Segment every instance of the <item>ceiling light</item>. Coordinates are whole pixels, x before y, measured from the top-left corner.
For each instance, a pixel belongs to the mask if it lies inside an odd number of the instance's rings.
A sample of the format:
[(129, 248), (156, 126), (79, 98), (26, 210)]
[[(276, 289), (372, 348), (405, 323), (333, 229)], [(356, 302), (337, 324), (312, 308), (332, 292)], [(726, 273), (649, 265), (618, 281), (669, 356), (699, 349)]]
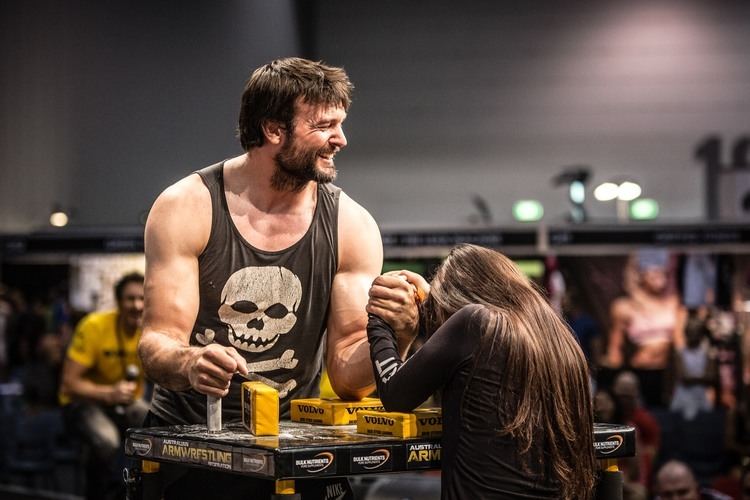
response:
[(648, 198), (642, 198), (635, 200), (629, 206), (630, 216), (633, 220), (652, 220), (657, 218), (659, 214), (659, 205), (656, 200)]
[(599, 201), (610, 201), (615, 199), (618, 197), (619, 187), (618, 185), (612, 182), (604, 182), (595, 188), (594, 193), (595, 198)]
[(50, 216), (49, 221), (50, 225), (57, 227), (63, 227), (67, 225), (69, 221), (69, 217), (64, 211), (60, 210), (55, 210), (57, 211), (52, 212)]
[(629, 181), (625, 181), (619, 185), (618, 192), (618, 199), (625, 201), (629, 201), (634, 200), (640, 196), (642, 191), (640, 186), (636, 183)]
[(512, 209), (514, 219), (520, 222), (531, 222), (540, 220), (543, 216), (544, 212), (542, 204), (536, 200), (520, 200), (515, 202)]

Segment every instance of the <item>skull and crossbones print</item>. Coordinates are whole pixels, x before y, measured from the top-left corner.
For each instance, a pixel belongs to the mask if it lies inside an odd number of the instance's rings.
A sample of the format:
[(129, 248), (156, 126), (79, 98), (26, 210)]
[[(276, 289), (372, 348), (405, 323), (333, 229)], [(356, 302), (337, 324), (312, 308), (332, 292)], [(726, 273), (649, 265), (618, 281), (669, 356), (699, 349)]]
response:
[[(301, 301), (302, 287), (299, 278), (286, 267), (274, 266), (259, 267), (251, 266), (238, 270), (229, 277), (221, 293), (221, 304), (218, 309), (219, 320), (227, 326), (227, 341), (238, 350), (251, 353), (260, 353), (270, 350), (278, 341), (281, 336), (289, 333), (297, 322), (297, 310)], [(284, 397), (288, 391), (296, 386), (296, 381), (291, 379), (283, 383), (278, 383), (257, 374), (282, 369), (293, 369), (297, 364), (293, 349), (287, 349), (277, 358), (248, 363), (248, 368), (253, 378), (264, 382), (280, 391), (280, 396)], [(214, 342), (215, 332), (209, 329), (202, 334), (196, 335), (197, 340), (204, 345)]]

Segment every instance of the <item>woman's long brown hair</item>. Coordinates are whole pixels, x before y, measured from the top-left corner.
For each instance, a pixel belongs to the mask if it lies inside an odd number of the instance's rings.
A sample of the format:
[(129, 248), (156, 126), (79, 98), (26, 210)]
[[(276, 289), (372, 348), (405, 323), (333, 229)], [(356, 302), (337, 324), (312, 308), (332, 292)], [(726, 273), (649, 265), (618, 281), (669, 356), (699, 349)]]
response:
[(505, 362), (498, 400), (501, 432), (518, 439), (522, 457), (536, 444), (541, 443), (554, 479), (560, 485), (562, 499), (591, 499), (594, 483), (593, 414), (587, 365), (585, 358), (573, 334), (544, 297), (510, 259), (491, 249), (469, 244), (455, 247), (437, 270), (424, 310), (427, 331), (432, 331), (465, 305), (483, 304), (489, 313), (483, 316), (482, 351), (494, 353), (494, 360), (502, 355)]

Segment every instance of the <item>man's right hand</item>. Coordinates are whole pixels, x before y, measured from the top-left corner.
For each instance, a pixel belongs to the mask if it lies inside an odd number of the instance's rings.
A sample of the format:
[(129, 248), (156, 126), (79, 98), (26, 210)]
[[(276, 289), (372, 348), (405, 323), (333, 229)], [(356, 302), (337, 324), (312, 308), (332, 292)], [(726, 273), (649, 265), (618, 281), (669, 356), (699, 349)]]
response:
[(113, 405), (126, 405), (132, 403), (135, 397), (135, 393), (137, 386), (136, 382), (132, 381), (122, 380), (113, 385), (111, 388), (112, 390), (109, 399), (109, 403)]
[(248, 371), (247, 364), (244, 358), (239, 354), (235, 348), (214, 344), (195, 349), (195, 354), (188, 366), (188, 379), (192, 388), (200, 393), (217, 397), (223, 397), (227, 395), (232, 377), (238, 372), (242, 375), (247, 375)]
[(426, 297), (430, 288), (426, 280), (419, 274), (405, 270), (387, 272), (374, 280), (369, 292), (369, 301), (366, 308), (367, 312), (379, 316), (395, 330), (400, 353), (403, 357), (418, 333), (419, 325), (419, 318), (418, 303)]

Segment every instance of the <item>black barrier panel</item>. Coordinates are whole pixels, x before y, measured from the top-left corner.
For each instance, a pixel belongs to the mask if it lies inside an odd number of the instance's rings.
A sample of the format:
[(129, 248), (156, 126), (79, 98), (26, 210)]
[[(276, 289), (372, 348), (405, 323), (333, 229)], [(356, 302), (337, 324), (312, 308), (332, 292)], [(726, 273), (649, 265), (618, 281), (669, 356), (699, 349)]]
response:
[(383, 231), (382, 238), (384, 247), (451, 247), (463, 243), (470, 243), (490, 247), (513, 246), (535, 246), (537, 242), (536, 231), (505, 231), (486, 229), (487, 230), (461, 231), (415, 231), (393, 232)]
[(7, 256), (15, 256), (27, 254), (42, 253), (139, 253), (144, 251), (143, 234), (129, 236), (77, 236), (55, 235), (32, 235), (26, 236), (0, 235), (0, 253)]
[(595, 229), (581, 228), (549, 229), (548, 238), (550, 246), (601, 245), (626, 245), (659, 246), (745, 244), (750, 243), (750, 227), (746, 226), (692, 227), (652, 227)]

